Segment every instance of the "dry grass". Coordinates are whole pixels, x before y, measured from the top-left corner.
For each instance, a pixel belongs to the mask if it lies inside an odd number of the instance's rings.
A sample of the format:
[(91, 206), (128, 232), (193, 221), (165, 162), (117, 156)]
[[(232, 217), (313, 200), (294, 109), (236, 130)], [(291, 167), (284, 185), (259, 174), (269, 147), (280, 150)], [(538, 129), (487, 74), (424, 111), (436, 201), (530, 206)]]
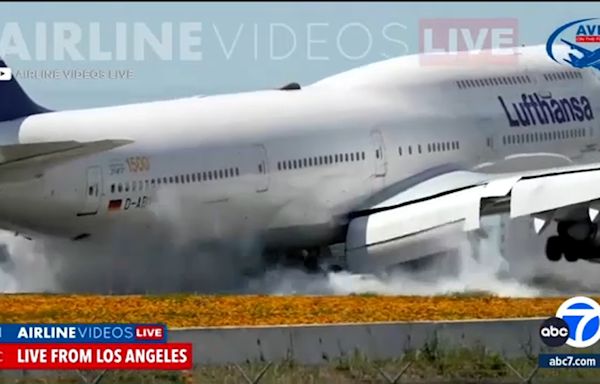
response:
[(401, 321), (541, 317), (551, 316), (566, 298), (511, 299), (484, 296), (466, 297), (390, 297), (369, 295), (332, 297), (324, 296), (211, 296), (189, 295), (149, 296), (43, 295), (1, 295), (0, 300), (0, 323), (44, 322), (49, 323), (75, 322), (80, 323), (114, 322), (143, 323), (164, 323), (171, 327), (202, 326), (225, 326), (373, 322)]

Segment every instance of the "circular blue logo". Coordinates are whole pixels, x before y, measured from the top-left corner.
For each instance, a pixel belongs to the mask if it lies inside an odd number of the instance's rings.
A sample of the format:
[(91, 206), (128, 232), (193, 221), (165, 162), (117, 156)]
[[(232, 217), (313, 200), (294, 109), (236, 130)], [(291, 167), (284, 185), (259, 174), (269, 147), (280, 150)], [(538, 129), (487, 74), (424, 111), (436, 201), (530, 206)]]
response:
[(565, 344), (575, 348), (586, 348), (591, 346), (600, 340), (600, 304), (588, 297), (578, 296), (569, 299), (562, 303), (556, 313), (556, 317), (565, 321), (569, 329), (569, 336)]
[(600, 23), (593, 23), (592, 20), (598, 20), (598, 18), (587, 18), (570, 22), (563, 25), (554, 31), (547, 40), (546, 47), (546, 51), (549, 57), (554, 61), (560, 64), (569, 65), (575, 68), (593, 68), (600, 69)]

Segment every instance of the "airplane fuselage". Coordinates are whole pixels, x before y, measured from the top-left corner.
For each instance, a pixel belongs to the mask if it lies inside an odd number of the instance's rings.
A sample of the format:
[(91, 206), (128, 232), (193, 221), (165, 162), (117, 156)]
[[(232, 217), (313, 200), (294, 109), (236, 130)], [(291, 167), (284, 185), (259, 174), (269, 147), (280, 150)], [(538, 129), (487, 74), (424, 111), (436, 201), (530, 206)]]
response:
[(136, 228), (142, 232), (155, 227), (195, 241), (225, 240), (232, 236), (259, 235), (270, 247), (320, 246), (342, 240), (349, 213), (376, 203), (378, 194), (415, 184), (433, 175), (455, 169), (507, 172), (599, 161), (600, 86), (592, 70), (576, 70), (550, 62), (541, 49), (523, 49), (517, 65), (469, 67), (421, 67), (414, 56), (386, 61), (328, 78), (299, 90), (271, 90), (76, 111), (55, 112), (31, 116), (9, 126), (20, 143), (69, 140), (84, 141), (121, 138), (135, 141), (130, 145), (56, 166), (32, 181), (7, 184), (0, 192), (1, 227), (25, 233), (40, 233), (72, 238), (103, 237), (125, 228)]

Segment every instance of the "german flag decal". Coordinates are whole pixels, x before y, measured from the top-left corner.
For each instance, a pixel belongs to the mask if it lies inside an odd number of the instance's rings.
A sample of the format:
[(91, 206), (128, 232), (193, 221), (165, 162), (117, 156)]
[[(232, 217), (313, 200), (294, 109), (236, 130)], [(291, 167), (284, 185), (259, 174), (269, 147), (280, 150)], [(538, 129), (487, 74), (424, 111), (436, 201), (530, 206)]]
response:
[(110, 200), (108, 205), (108, 209), (109, 211), (120, 210), (122, 205), (122, 200), (120, 199), (116, 200)]

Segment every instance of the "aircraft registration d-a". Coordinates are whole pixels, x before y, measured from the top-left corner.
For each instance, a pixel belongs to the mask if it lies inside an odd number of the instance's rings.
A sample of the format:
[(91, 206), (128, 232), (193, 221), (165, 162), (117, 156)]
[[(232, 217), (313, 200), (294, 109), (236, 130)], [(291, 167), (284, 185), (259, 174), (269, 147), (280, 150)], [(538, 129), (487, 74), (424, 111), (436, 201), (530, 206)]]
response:
[(116, 227), (153, 227), (164, 219), (155, 208), (163, 198), (182, 207), (180, 220), (198, 243), (210, 243), (255, 233), (266, 253), (276, 250), (290, 255), (303, 249), (307, 266), (325, 255), (328, 245), (345, 243), (345, 267), (354, 271), (368, 271), (446, 251), (454, 231), (478, 231), (482, 216), (505, 213), (512, 217), (532, 217), (532, 230), (540, 233), (556, 221), (558, 230), (547, 239), (546, 253), (548, 260), (592, 260), (600, 256), (600, 149), (600, 80), (594, 67), (576, 68), (563, 66), (547, 58), (543, 45), (515, 48), (520, 59), (515, 64), (492, 66), (421, 66), (416, 54), (365, 65), (303, 86), (293, 83), (277, 89), (79, 110), (51, 111), (31, 101), (14, 78), (0, 82), (0, 133), (0, 227), (33, 237), (37, 235), (66, 237), (75, 241), (101, 241)]

